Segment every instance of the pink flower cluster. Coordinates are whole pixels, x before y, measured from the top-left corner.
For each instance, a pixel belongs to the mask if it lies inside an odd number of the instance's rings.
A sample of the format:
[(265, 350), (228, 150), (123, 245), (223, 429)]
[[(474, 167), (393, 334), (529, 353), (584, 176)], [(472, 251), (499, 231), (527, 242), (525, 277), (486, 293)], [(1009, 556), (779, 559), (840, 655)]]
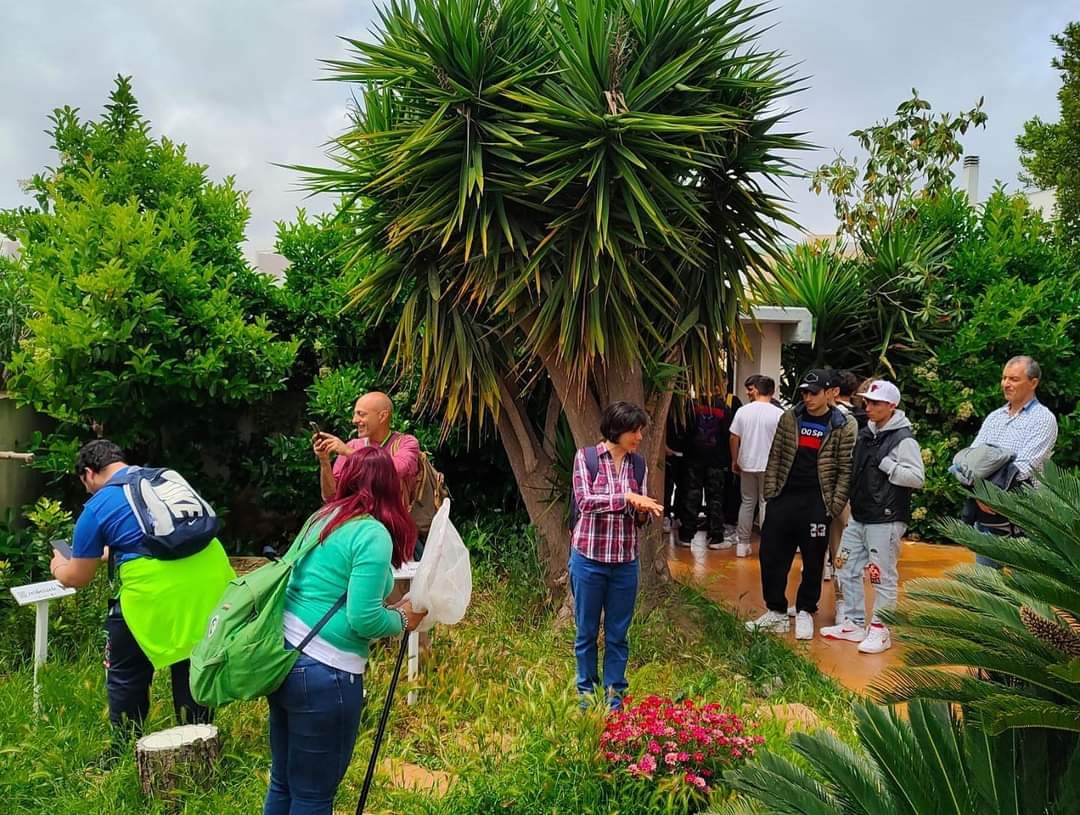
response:
[(750, 757), (764, 740), (760, 735), (747, 735), (747, 727), (739, 716), (723, 711), (718, 704), (697, 705), (690, 699), (679, 702), (653, 695), (633, 704), (628, 696), (621, 709), (610, 714), (599, 744), (606, 760), (623, 767), (634, 777), (652, 779), (664, 776), (679, 776), (687, 785), (705, 791), (723, 770)]

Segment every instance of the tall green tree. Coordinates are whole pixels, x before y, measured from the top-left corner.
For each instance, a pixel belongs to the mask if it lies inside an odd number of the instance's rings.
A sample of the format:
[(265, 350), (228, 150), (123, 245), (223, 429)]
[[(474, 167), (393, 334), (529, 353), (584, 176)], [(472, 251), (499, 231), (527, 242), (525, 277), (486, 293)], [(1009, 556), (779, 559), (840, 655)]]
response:
[(1061, 74), (1062, 85), (1058, 93), (1060, 116), (1058, 122), (1048, 123), (1037, 116), (1025, 123), (1024, 131), (1016, 140), (1021, 153), (1020, 160), (1025, 173), (1020, 176), (1022, 181), (1044, 189), (1054, 189), (1056, 193), (1057, 219), (1060, 235), (1068, 244), (1076, 244), (1080, 239), (1080, 22), (1071, 22), (1063, 33), (1053, 36), (1052, 40), (1061, 53), (1050, 63)]
[(231, 177), (218, 184), (207, 179), (206, 166), (188, 160), (183, 146), (151, 135), (149, 122), (140, 112), (128, 78), (118, 77), (101, 119), (85, 121), (70, 106), (57, 109), (49, 119), (57, 164), (34, 176), (26, 185), (36, 204), (0, 213), (0, 231), (18, 240), (22, 250), (17, 263), (27, 282), (32, 315), (25, 321), (28, 334), (7, 364), (8, 386), (17, 399), (58, 420), (59, 429), (47, 443), (39, 464), (56, 473), (69, 473), (73, 448), (99, 431), (127, 448), (134, 459), (204, 469), (219, 485), (228, 473), (230, 453), (244, 445), (242, 420), (250, 406), (282, 388), (295, 354), (296, 343), (277, 339), (262, 315), (250, 315), (239, 290), (265, 284), (248, 266), (240, 248), (249, 214), (245, 194), (236, 189)]
[[(351, 248), (356, 259), (378, 254), (381, 260), (355, 290), (358, 303), (369, 309), (404, 301), (388, 358), (402, 370), (419, 367), (422, 399), (441, 408), (446, 424), (495, 422), (553, 579), (565, 569), (567, 540), (562, 508), (551, 501), (555, 472), (555, 431), (562, 414), (577, 446), (597, 441), (600, 410), (610, 401), (626, 399), (647, 407), (655, 427), (646, 444), (653, 494), (661, 493), (663, 432), (672, 392), (689, 381), (707, 388), (722, 367), (724, 345), (734, 339), (745, 280), (757, 276), (788, 215), (769, 185), (789, 170), (781, 151), (801, 148), (798, 136), (783, 129), (785, 97), (797, 89), (778, 54), (759, 48), (755, 26), (763, 10), (737, 0), (716, 4), (701, 0), (393, 0), (383, 13), (376, 42), (351, 41), (352, 57), (329, 63), (334, 80), (359, 84), (362, 94), (350, 128), (334, 142), (331, 168), (305, 168), (312, 189), (343, 194), (355, 203), (361, 228)], [(669, 576), (656, 529), (643, 546), (643, 582), (649, 587)]]
[(934, 116), (931, 104), (913, 89), (911, 98), (900, 103), (893, 117), (851, 133), (866, 154), (859, 162), (838, 155), (833, 162), (819, 166), (811, 175), (811, 189), (816, 193), (832, 196), (840, 233), (852, 236), (858, 244), (872, 243), (877, 235), (890, 232), (894, 225), (908, 219), (913, 213), (912, 206), (919, 199), (934, 198), (951, 191), (955, 175), (953, 168), (963, 151), (960, 139), (971, 127), (985, 127), (987, 118), (981, 97), (972, 109), (958, 114), (944, 113)]

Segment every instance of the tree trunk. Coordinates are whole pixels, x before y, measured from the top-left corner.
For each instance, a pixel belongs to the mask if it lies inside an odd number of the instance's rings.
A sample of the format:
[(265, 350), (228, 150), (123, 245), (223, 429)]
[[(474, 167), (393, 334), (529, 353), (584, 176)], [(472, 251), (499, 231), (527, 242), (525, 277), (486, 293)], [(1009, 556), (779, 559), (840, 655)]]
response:
[[(666, 460), (666, 427), (672, 396), (670, 391), (656, 396), (647, 407), (652, 423), (642, 450), (649, 467), (648, 494), (663, 504)], [(640, 531), (641, 592), (647, 601), (653, 599), (671, 583), (672, 579), (667, 560), (668, 537), (663, 534), (661, 521), (655, 520)]]
[(521, 495), (532, 523), (536, 530), (539, 561), (544, 568), (549, 588), (554, 593), (565, 585), (569, 543), (568, 531), (565, 527), (563, 507), (550, 499), (555, 478), (554, 461), (530, 429), (529, 420), (521, 403), (503, 387), (497, 424), (500, 436)]
[[(531, 521), (537, 532), (538, 557), (546, 575), (549, 589), (556, 595), (566, 590), (569, 534), (565, 521), (565, 506), (551, 500), (556, 474), (553, 448), (536, 435), (523, 405), (504, 382), (500, 384), (500, 409), (497, 423), (499, 434)], [(645, 456), (649, 469), (648, 494), (657, 498), (663, 496), (666, 422), (671, 399), (670, 392), (655, 395), (648, 403), (640, 396), (644, 391), (640, 366), (630, 372), (624, 371), (615, 378), (610, 369), (605, 372), (610, 378), (602, 390), (619, 398), (635, 397), (634, 401), (650, 412), (652, 424), (641, 452)], [(572, 387), (564, 369), (552, 357), (545, 360), (555, 393), (561, 402), (577, 447), (595, 443), (599, 438), (600, 408), (588, 393)], [(641, 591), (645, 598), (658, 593), (672, 581), (666, 558), (666, 540), (656, 520), (640, 531)], [(550, 403), (545, 423), (545, 435), (553, 432), (552, 407)]]
[(144, 794), (151, 795), (170, 792), (178, 787), (182, 781), (193, 781), (196, 785), (207, 782), (220, 755), (221, 747), (218, 729), (212, 725), (183, 725), (147, 735), (139, 739), (136, 745), (136, 762), (141, 787)]

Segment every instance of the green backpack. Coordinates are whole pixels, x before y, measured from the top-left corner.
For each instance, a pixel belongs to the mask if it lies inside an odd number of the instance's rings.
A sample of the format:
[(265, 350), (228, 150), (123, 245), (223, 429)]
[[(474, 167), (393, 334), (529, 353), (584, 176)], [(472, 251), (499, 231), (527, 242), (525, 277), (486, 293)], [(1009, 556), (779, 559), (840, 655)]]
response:
[(284, 636), (285, 594), (294, 565), (318, 544), (318, 535), (312, 535), (312, 543), (304, 540), (309, 527), (305, 527), (284, 556), (231, 581), (209, 620), (205, 637), (195, 646), (190, 659), (190, 686), (193, 697), (200, 704), (214, 708), (239, 700), (250, 700), (268, 695), (280, 687), (302, 650), (347, 600), (344, 594), (318, 622), (295, 650), (286, 648)]

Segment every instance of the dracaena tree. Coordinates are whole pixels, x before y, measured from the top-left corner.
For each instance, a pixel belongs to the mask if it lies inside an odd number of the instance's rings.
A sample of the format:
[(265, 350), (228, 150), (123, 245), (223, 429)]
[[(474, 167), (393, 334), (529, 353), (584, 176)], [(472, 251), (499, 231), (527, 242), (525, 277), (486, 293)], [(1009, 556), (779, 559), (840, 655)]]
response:
[[(354, 291), (356, 305), (377, 311), (394, 302), (402, 307), (387, 359), (404, 372), (419, 368), (422, 400), (440, 411), (447, 426), (462, 423), (497, 427), (554, 578), (564, 566), (567, 539), (561, 507), (552, 502), (556, 429), (562, 415), (577, 446), (597, 441), (599, 412), (611, 400), (626, 399), (647, 407), (655, 429), (664, 426), (673, 391), (691, 382), (705, 388), (720, 375), (725, 344), (733, 341), (745, 283), (756, 276), (788, 216), (773, 183), (789, 169), (782, 153), (803, 147), (798, 135), (785, 131), (785, 98), (797, 88), (780, 55), (757, 46), (760, 6), (704, 0), (392, 0), (371, 43), (350, 39), (350, 58), (329, 63), (332, 78), (354, 86), (357, 100), (349, 128), (331, 144), (332, 167), (304, 169), (311, 189), (348, 196), (360, 225), (348, 250), (357, 258), (380, 258)], [(656, 531), (643, 547), (645, 585), (667, 577)], [(654, 429), (646, 442), (653, 494), (660, 493), (663, 434)]]

